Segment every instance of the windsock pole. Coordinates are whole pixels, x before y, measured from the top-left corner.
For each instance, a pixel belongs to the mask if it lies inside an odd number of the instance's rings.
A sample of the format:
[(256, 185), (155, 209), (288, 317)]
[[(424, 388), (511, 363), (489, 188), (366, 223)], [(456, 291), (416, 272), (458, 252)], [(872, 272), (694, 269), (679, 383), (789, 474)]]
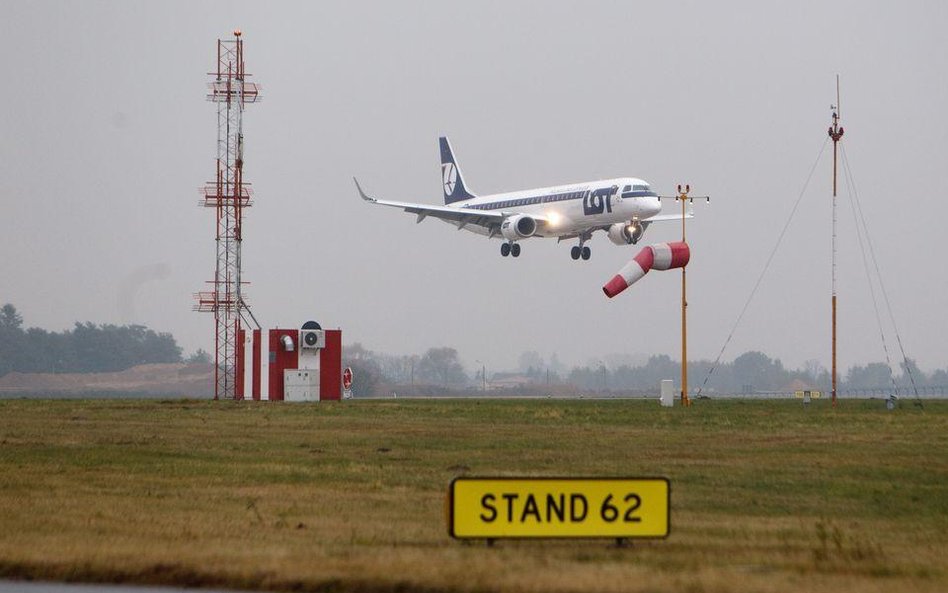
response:
[[(682, 356), (681, 361), (681, 396), (682, 406), (687, 407), (691, 407), (691, 401), (688, 394), (687, 369), (687, 302), (686, 279), (686, 269), (682, 265), (681, 308)], [(682, 235), (681, 244), (686, 246), (686, 210), (685, 205), (687, 200), (693, 202), (694, 197), (689, 196), (690, 190), (690, 184), (684, 185), (684, 191), (681, 184), (677, 186), (678, 194), (676, 200), (680, 201), (682, 210)], [(710, 196), (699, 196), (709, 202), (710, 202)]]
[[(682, 242), (656, 244), (645, 247), (608, 282), (602, 288), (607, 297), (612, 298), (646, 275), (650, 269), (667, 270), (677, 268), (682, 268), (681, 313), (682, 351), (681, 372), (681, 400), (683, 406), (691, 406), (691, 401), (688, 395), (687, 378), (687, 307), (686, 274), (685, 268), (690, 259), (690, 249), (686, 241), (685, 225), (686, 217), (685, 201), (695, 199), (689, 196), (690, 186), (685, 184), (684, 189), (679, 185), (677, 195), (673, 197), (682, 203)], [(709, 195), (700, 197), (710, 201)], [(665, 196), (667, 200), (674, 196)]]
[[(688, 395), (687, 372), (687, 309), (686, 286), (686, 266), (682, 266), (681, 270), (682, 274), (681, 293), (681, 326), (682, 338), (681, 342), (682, 346), (681, 371), (681, 398), (682, 406), (687, 407), (691, 406), (691, 401)], [(685, 221), (685, 202), (690, 189), (690, 185), (685, 185), (685, 189), (682, 193), (682, 186), (678, 184), (679, 199), (682, 206), (682, 244), (686, 244)]]

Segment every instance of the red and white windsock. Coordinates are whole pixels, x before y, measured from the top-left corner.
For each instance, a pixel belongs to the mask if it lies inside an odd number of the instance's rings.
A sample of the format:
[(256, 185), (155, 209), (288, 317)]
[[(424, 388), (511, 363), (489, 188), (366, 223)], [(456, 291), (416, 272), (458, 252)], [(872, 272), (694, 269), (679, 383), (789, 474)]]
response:
[(603, 288), (604, 293), (610, 298), (615, 296), (640, 279), (651, 269), (666, 270), (685, 267), (690, 259), (690, 249), (686, 242), (673, 242), (650, 245), (644, 248), (609, 281)]

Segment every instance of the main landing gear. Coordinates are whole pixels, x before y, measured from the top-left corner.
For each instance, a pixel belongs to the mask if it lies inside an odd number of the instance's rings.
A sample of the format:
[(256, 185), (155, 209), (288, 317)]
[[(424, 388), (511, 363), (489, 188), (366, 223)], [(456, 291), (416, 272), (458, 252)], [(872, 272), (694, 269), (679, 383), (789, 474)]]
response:
[(577, 260), (581, 258), (585, 261), (590, 259), (591, 255), (591, 251), (589, 247), (584, 245), (584, 244), (591, 236), (584, 235), (579, 237), (579, 246), (572, 246), (570, 254), (572, 259)]
[(515, 258), (520, 256), (521, 251), (521, 247), (518, 243), (510, 242), (506, 242), (501, 245), (501, 254), (504, 258), (510, 255)]

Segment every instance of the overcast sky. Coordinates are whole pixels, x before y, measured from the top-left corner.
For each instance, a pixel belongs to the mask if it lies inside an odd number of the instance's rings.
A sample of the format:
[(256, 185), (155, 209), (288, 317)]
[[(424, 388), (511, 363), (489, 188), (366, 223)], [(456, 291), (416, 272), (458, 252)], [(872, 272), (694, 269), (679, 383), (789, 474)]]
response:
[[(303, 2), (4, 2), (0, 29), (3, 86), (0, 124), (0, 302), (15, 303), (28, 325), (61, 331), (76, 321), (141, 324), (173, 333), (185, 350), (213, 349), (213, 317), (191, 312), (192, 297), (214, 274), (214, 212), (198, 208), (198, 188), (215, 173), (216, 106), (205, 101), (207, 74), (214, 66), (216, 41), (238, 27), (244, 32), (247, 69), (263, 87), (264, 100), (245, 111), (245, 173), (257, 197), (245, 220), (244, 272), (253, 311), (265, 327), (295, 327), (309, 318), (344, 330), (344, 340), (389, 353), (421, 353), (430, 346), (455, 346), (470, 369), (477, 359), (496, 369), (514, 366), (521, 351), (535, 350), (574, 365), (624, 355), (680, 354), (680, 274), (655, 272), (615, 299), (606, 299), (600, 288), (639, 248), (615, 246), (598, 233), (588, 262), (570, 260), (568, 243), (528, 240), (519, 259), (500, 257), (499, 242), (360, 201), (350, 178), (355, 174), (368, 192), (383, 198), (439, 204), (442, 199), (437, 137), (448, 134), (473, 192), (489, 193), (618, 176), (641, 176), (664, 194), (685, 182), (712, 199), (689, 224), (689, 355), (714, 359), (726, 339), (823, 145), (839, 73), (846, 149), (904, 346), (925, 370), (948, 367), (948, 268), (944, 265), (948, 123), (948, 4), (941, 2)], [(831, 151), (827, 148), (790, 230), (723, 359), (756, 348), (796, 368), (811, 358), (830, 363)], [(845, 183), (841, 184), (839, 211), (839, 366), (884, 360)], [(679, 226), (653, 224), (643, 243), (677, 240)], [(885, 324), (891, 352), (897, 353), (892, 327)]]

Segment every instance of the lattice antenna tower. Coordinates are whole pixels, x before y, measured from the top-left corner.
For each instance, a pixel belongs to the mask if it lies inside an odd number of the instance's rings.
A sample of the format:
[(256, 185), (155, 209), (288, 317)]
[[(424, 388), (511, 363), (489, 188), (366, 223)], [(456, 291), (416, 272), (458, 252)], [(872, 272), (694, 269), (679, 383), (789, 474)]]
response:
[(247, 315), (257, 325), (242, 293), (241, 254), (243, 210), (251, 205), (252, 190), (243, 178), (243, 144), (242, 121), (246, 104), (258, 102), (261, 98), (259, 85), (246, 80), (250, 75), (245, 72), (243, 40), (239, 29), (234, 31), (234, 39), (218, 40), (216, 71), (209, 73), (211, 80), (207, 100), (216, 103), (218, 128), (217, 141), (216, 180), (208, 183), (200, 190), (203, 196), (202, 206), (216, 210), (216, 264), (214, 280), (208, 282), (213, 290), (196, 293), (195, 311), (214, 313), (215, 321), (215, 399), (232, 399), (236, 398), (237, 342), (242, 320)]

